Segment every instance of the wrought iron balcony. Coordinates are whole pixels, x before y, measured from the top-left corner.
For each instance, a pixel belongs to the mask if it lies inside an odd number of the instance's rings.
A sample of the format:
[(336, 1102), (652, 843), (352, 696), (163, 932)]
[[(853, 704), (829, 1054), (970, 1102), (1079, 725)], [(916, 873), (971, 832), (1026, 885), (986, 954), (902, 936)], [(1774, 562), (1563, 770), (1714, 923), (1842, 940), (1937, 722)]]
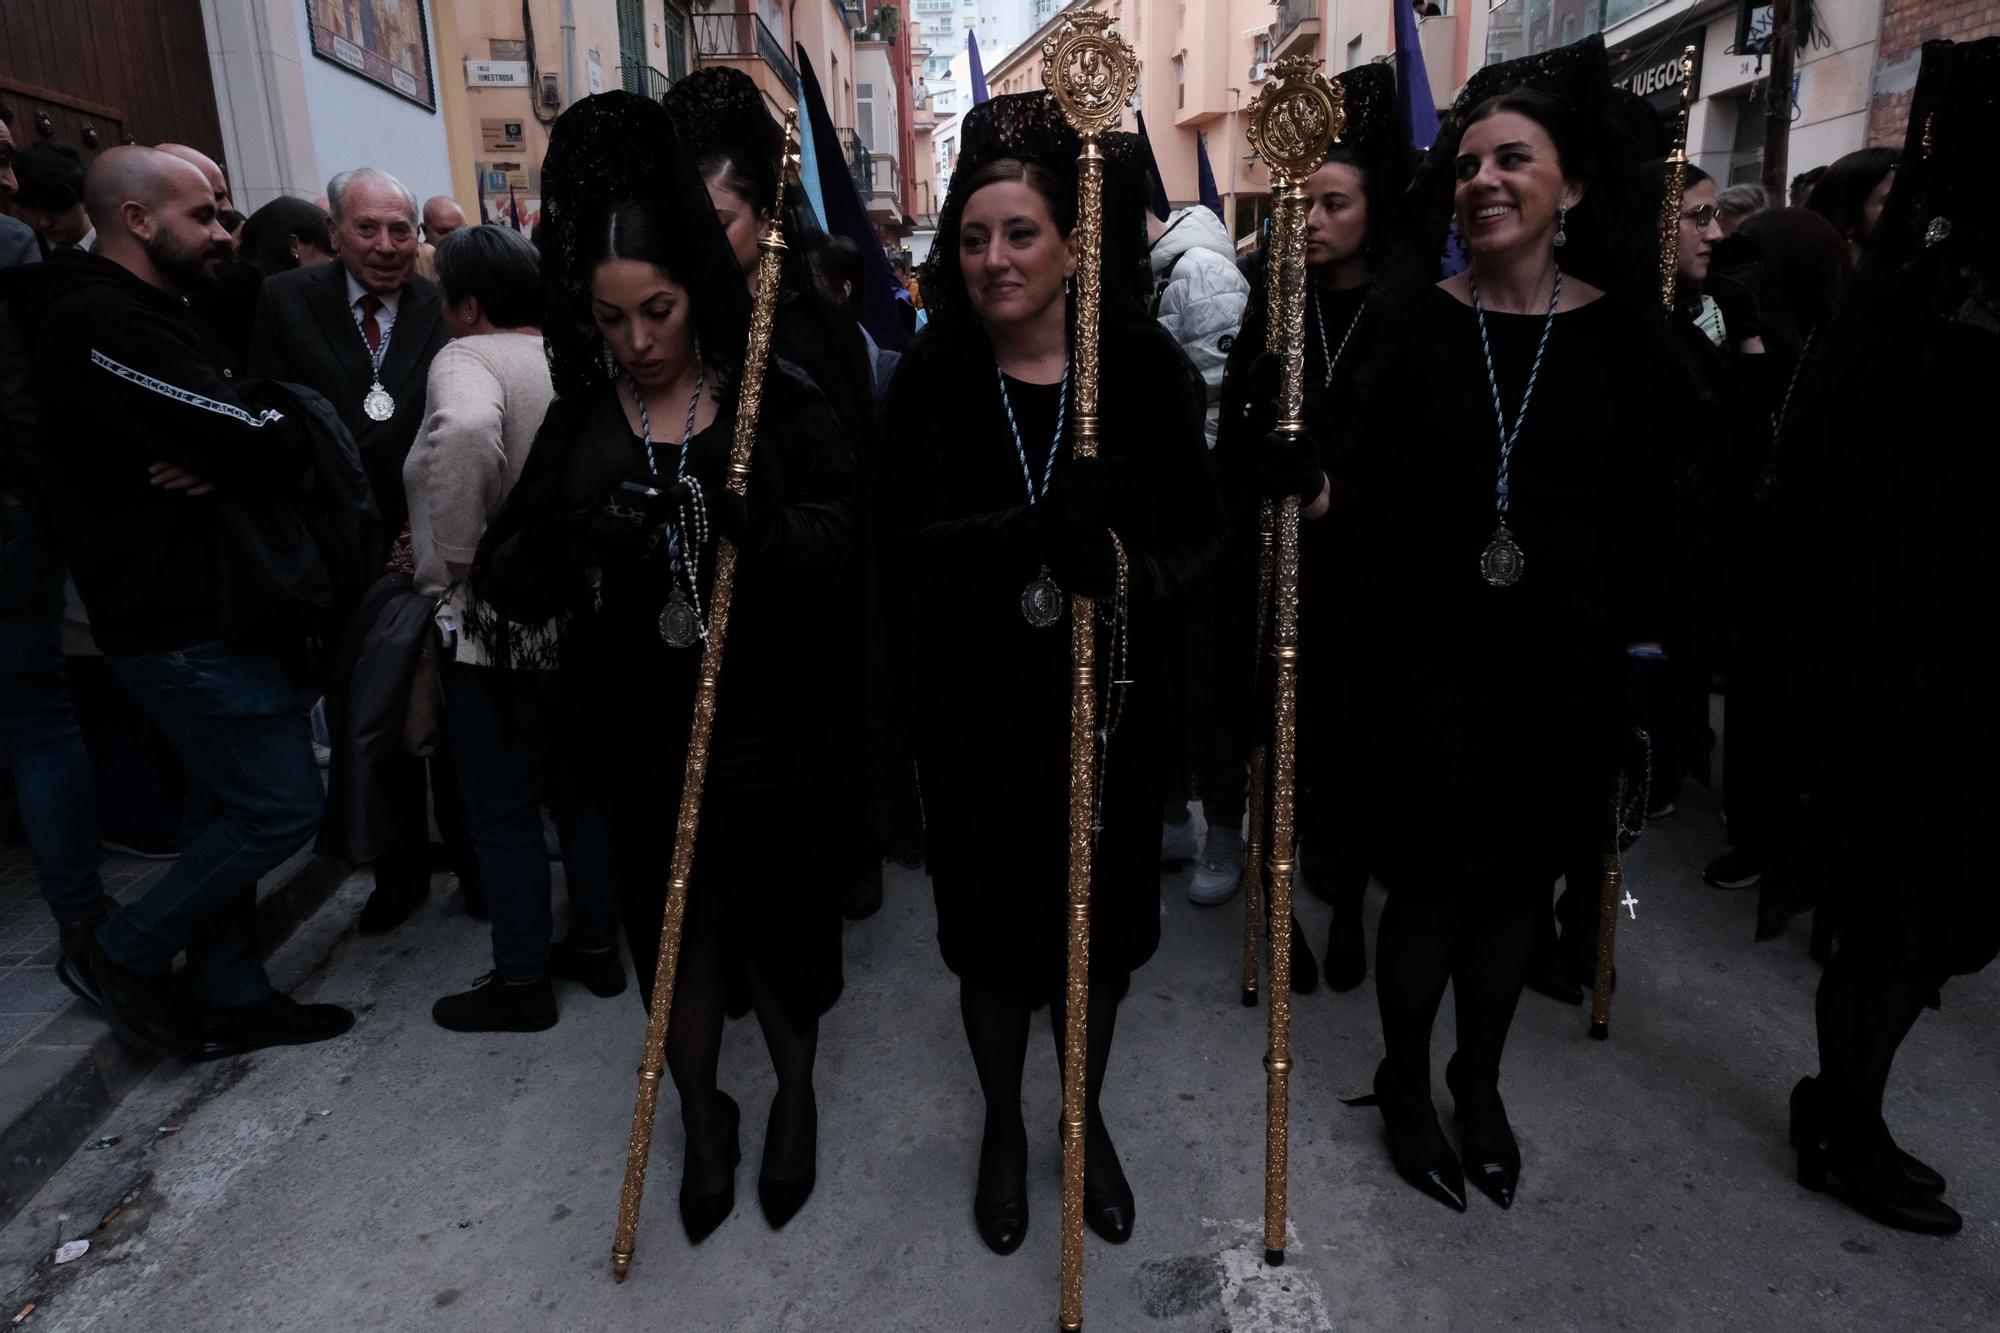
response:
[(1317, 54), (1317, 39), (1321, 26), (1318, 0), (1277, 0), (1270, 50), (1273, 57), (1300, 53)]
[(705, 11), (693, 15), (697, 50), (704, 59), (762, 62), (795, 100), (798, 95), (799, 76), (784, 47), (756, 13), (747, 11)]
[(673, 84), (674, 79), (662, 71), (634, 60), (621, 60), (621, 84), (625, 90), (641, 94), (653, 100), (660, 100)]

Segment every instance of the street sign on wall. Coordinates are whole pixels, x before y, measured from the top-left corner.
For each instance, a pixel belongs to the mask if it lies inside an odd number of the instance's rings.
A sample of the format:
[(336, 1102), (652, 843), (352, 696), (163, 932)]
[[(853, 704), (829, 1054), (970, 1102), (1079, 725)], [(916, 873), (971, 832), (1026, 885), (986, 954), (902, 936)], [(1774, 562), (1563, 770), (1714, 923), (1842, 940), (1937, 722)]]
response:
[(517, 61), (465, 60), (467, 87), (530, 87), (529, 67), (525, 60)]

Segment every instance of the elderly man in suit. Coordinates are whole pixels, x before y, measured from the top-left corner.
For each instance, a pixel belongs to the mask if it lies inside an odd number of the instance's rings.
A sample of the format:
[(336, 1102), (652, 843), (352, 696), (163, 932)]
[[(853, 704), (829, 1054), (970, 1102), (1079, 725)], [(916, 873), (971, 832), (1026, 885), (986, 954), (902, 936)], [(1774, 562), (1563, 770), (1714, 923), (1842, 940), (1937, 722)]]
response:
[[(419, 240), (418, 202), (410, 190), (391, 175), (365, 166), (334, 175), (326, 190), (337, 262), (276, 274), (261, 284), (249, 373), (304, 384), (332, 402), (357, 444), (388, 534), (403, 532), (409, 516), (401, 478), (404, 461), (423, 421), (430, 364), (448, 337), (438, 285), (415, 272)], [(359, 921), (365, 933), (385, 932), (405, 920), (428, 892), (432, 863), (421, 760), (410, 759), (407, 792), (394, 793), (404, 829), (376, 862), (376, 886)], [(463, 803), (447, 757), (440, 753), (430, 765), (440, 827), (463, 881), (474, 881)]]

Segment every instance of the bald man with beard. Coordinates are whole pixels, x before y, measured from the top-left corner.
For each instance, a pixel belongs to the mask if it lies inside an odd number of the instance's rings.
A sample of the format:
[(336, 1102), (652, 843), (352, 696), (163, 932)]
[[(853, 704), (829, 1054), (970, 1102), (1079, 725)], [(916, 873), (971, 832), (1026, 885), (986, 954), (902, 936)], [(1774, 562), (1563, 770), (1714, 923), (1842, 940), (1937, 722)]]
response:
[(161, 143), (157, 150), (195, 166), (209, 185), (224, 230), (229, 233), (232, 257), (221, 266), (215, 281), (193, 292), (188, 299), (195, 315), (223, 345), (233, 365), (240, 367), (249, 359), (261, 273), (237, 257), (244, 217), (234, 206), (225, 172), (213, 159), (196, 148), (176, 143)]
[[(299, 1004), (274, 990), (259, 960), (256, 935), (256, 882), (305, 844), (319, 821), (323, 795), (306, 720), (287, 669), (275, 652), (229, 636), (222, 576), (226, 516), (236, 506), (301, 494), (313, 467), (305, 433), (293, 416), (241, 398), (220, 348), (187, 309), (183, 298), (213, 282), (231, 252), (211, 183), (196, 166), (159, 150), (132, 146), (107, 149), (88, 169), (84, 200), (99, 237), (95, 253), (69, 252), (0, 275), (0, 291), (32, 360), (40, 438), (64, 443), (36, 460), (31, 478), (113, 673), (174, 744), (189, 782), (185, 834), (180, 858), (144, 896), (84, 935), (64, 964), (82, 992), (97, 1001), (122, 1041), (149, 1053), (201, 1058), (336, 1037), (354, 1021), (345, 1008)], [(171, 974), (184, 953), (184, 999)]]

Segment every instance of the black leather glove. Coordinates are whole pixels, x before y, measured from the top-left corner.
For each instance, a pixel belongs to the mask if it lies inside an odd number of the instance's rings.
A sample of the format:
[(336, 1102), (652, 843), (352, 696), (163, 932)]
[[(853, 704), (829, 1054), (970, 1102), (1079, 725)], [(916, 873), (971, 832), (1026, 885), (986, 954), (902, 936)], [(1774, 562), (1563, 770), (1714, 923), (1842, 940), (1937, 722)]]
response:
[(1115, 553), (1109, 530), (1100, 527), (1074, 532), (1051, 554), (1050, 570), (1058, 585), (1072, 595), (1105, 599), (1116, 591), (1116, 570)]
[(1255, 457), (1254, 483), (1259, 494), (1272, 500), (1297, 495), (1302, 506), (1310, 505), (1318, 498), (1327, 481), (1319, 463), (1319, 449), (1316, 439), (1308, 432), (1302, 431), (1296, 434), (1273, 430), (1264, 435)]
[(1111, 524), (1112, 497), (1117, 487), (1118, 466), (1104, 457), (1060, 460), (1046, 492), (1037, 502), (1035, 515), (1038, 535), (1043, 550), (1053, 558), (1077, 535), (1106, 530)]
[(675, 514), (682, 489), (674, 480), (660, 477), (649, 477), (612, 483), (584, 508), (583, 541), (587, 551), (599, 561), (613, 562), (640, 559), (658, 547), (663, 538), (662, 530)]

